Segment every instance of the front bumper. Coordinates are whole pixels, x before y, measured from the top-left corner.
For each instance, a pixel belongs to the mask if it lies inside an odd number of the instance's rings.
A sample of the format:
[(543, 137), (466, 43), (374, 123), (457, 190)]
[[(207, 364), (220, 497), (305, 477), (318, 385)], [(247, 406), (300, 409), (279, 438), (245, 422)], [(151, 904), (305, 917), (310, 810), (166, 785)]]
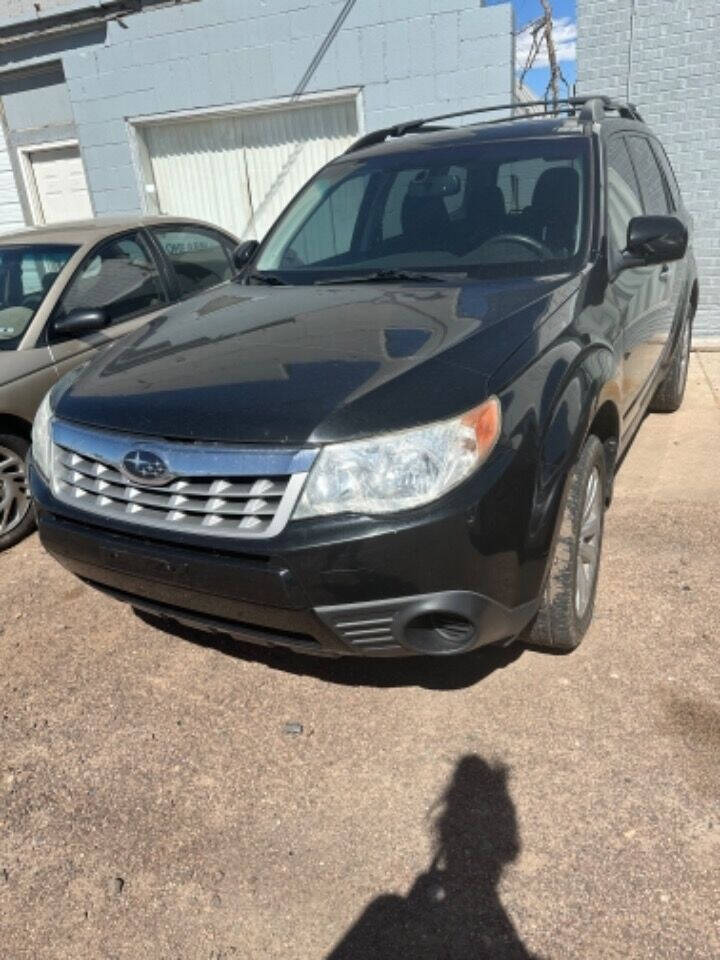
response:
[[(108, 524), (57, 501), (32, 465), (31, 481), (42, 545), (64, 566), (87, 583), (138, 608), (188, 625), (265, 645), (278, 645), (317, 655), (399, 656), (413, 653), (447, 655), (498, 642), (510, 642), (536, 613), (535, 563), (521, 563), (518, 551), (507, 550), (508, 524), (497, 543), (483, 517), (476, 490), (457, 491), (438, 505), (403, 517), (401, 523), (369, 518), (327, 518), (290, 524), (283, 536), (262, 542), (203, 542), (198, 538), (154, 538), (151, 532), (119, 523)], [(493, 471), (503, 473), (501, 460)]]

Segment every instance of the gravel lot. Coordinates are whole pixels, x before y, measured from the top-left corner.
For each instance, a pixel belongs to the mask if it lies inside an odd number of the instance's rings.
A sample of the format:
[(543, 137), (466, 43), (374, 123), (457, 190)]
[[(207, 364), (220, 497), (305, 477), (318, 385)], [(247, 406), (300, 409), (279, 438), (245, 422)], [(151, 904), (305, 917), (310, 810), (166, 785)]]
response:
[(6, 959), (279, 960), (424, 960), (494, 958), (717, 958), (720, 954), (720, 662), (717, 651), (720, 622), (720, 354), (693, 354), (689, 394), (680, 414), (648, 418), (623, 466), (608, 523), (596, 621), (581, 650), (568, 657), (511, 648), (448, 661), (327, 662), (163, 632), (80, 584), (42, 553), (36, 536), (0, 557), (0, 954)]

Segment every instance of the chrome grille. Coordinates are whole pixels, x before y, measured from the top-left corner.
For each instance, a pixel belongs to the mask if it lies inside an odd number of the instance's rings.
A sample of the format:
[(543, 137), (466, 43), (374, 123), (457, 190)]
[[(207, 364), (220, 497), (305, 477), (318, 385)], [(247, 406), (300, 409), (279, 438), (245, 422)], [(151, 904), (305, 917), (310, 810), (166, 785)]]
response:
[[(238, 538), (274, 536), (282, 530), (290, 517), (315, 454), (314, 450), (290, 450), (167, 442), (90, 430), (56, 421), (53, 425), (54, 456), (53, 485), (57, 498), (79, 509), (148, 527), (178, 530)], [(121, 466), (127, 452), (139, 447), (161, 456), (168, 467), (170, 477), (165, 485), (150, 484), (129, 476)]]

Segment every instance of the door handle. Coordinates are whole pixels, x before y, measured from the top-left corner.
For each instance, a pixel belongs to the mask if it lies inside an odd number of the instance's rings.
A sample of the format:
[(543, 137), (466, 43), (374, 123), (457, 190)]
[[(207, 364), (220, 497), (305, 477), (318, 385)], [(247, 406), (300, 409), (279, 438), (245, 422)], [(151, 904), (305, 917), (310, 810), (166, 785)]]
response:
[(668, 264), (663, 264), (660, 271), (659, 277), (661, 281), (667, 282), (670, 278), (670, 268)]

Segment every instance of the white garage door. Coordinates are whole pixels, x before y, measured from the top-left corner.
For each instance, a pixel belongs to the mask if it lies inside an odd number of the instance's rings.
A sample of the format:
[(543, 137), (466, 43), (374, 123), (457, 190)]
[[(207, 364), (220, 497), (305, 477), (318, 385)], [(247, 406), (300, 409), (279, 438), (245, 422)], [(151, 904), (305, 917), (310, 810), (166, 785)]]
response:
[(143, 128), (150, 177), (158, 212), (205, 219), (223, 226), (243, 239), (263, 236), (281, 211), (298, 190), (320, 167), (346, 149), (358, 133), (356, 102), (354, 97), (331, 102), (298, 105), (149, 124)]
[(28, 159), (36, 193), (35, 213), (37, 222), (46, 224), (93, 217), (92, 210), (83, 166), (78, 146), (65, 146), (57, 148), (39, 150), (28, 154)]
[(17, 190), (9, 155), (3, 139), (0, 132), (0, 233), (6, 233), (18, 229), (22, 229), (25, 225), (24, 217)]

